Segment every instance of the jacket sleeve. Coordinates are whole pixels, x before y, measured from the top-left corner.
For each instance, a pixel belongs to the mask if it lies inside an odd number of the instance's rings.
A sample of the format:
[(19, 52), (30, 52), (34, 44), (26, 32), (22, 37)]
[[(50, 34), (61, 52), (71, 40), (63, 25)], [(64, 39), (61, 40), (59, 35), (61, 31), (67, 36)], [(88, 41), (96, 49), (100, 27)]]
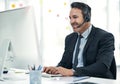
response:
[(73, 53), (75, 45), (77, 38), (78, 34), (77, 36), (77, 33), (72, 33), (66, 37), (65, 40), (65, 48), (62, 59), (61, 60), (59, 64), (57, 65), (60, 66), (61, 66), (65, 68), (71, 69), (72, 67), (72, 63)]

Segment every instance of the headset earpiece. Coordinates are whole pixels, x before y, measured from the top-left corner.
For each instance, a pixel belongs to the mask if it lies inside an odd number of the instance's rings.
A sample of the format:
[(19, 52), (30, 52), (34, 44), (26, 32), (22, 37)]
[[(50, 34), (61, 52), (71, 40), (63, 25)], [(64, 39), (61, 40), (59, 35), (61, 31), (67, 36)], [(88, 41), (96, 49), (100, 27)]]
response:
[(87, 13), (84, 18), (85, 22), (86, 22), (90, 21), (90, 17)]
[(89, 11), (88, 6), (86, 6), (84, 12), (84, 20), (85, 22), (89, 22), (90, 20), (90, 15)]

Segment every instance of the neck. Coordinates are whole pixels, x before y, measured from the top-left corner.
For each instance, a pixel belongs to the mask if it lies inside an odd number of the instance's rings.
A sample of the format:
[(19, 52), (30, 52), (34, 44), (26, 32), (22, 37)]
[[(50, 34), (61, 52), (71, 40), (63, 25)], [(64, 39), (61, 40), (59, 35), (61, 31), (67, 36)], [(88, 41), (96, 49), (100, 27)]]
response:
[(82, 34), (85, 30), (89, 28), (91, 24), (90, 22), (86, 22), (83, 26), (84, 27), (80, 29), (83, 29), (78, 33)]

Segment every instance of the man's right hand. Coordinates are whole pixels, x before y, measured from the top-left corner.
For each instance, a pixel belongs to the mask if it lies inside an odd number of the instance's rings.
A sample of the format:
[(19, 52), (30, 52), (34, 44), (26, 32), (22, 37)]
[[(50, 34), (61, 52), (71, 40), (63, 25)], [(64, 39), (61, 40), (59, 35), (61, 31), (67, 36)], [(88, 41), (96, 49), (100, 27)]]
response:
[(43, 70), (43, 72), (50, 74), (59, 74), (55, 72), (57, 72), (57, 67), (44, 67)]

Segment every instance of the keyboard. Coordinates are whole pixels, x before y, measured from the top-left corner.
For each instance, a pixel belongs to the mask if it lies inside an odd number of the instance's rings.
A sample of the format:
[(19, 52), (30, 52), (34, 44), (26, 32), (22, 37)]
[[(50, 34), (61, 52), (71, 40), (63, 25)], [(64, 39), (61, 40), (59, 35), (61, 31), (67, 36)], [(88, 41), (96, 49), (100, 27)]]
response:
[(45, 78), (54, 77), (62, 77), (62, 75), (60, 74), (52, 74), (42, 73), (42, 77), (47, 77)]

